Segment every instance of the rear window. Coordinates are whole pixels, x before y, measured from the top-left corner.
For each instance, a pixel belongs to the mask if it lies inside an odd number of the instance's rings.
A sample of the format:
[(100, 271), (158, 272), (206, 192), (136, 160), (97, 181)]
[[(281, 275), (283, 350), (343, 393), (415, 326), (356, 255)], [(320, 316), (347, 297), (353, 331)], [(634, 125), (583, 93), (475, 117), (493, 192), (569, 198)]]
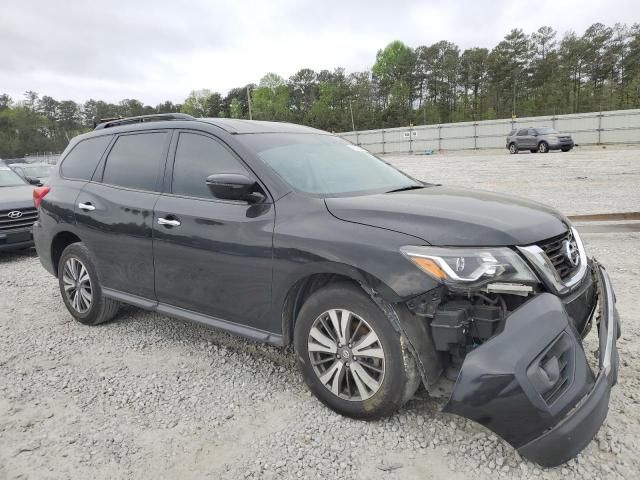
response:
[(527, 136), (528, 134), (528, 129), (522, 129), (518, 131), (517, 136)]
[(72, 179), (90, 180), (96, 168), (99, 161), (112, 138), (111, 134), (106, 136), (93, 137), (79, 142), (64, 159), (61, 166), (61, 170), (62, 176)]
[(155, 132), (126, 135), (120, 136), (116, 141), (107, 158), (102, 181), (106, 184), (141, 190), (152, 191), (157, 190), (158, 180), (160, 169), (164, 164), (166, 146), (167, 132)]

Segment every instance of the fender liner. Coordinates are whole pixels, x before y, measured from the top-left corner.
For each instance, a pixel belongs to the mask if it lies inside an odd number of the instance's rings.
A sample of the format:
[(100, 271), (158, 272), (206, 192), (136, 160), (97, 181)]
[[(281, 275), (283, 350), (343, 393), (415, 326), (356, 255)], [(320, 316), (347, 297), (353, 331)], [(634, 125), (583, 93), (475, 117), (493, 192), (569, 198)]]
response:
[(421, 379), (427, 388), (437, 383), (443, 371), (443, 361), (440, 353), (435, 350), (429, 326), (425, 319), (411, 313), (405, 304), (400, 303), (392, 304), (388, 302), (375, 290), (363, 283), (359, 284), (384, 313), (396, 330), (400, 333), (403, 344), (415, 360)]

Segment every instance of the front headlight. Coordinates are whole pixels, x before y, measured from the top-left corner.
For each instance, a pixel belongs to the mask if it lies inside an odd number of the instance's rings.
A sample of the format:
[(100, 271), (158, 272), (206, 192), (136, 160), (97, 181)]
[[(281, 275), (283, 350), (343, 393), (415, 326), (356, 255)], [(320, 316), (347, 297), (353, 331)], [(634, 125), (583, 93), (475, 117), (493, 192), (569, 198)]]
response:
[(538, 283), (535, 275), (520, 256), (509, 248), (436, 247), (428, 246), (405, 246), (400, 249), (403, 255), (424, 272), (436, 280), (453, 288), (466, 288), (478, 286), (491, 282), (527, 283)]

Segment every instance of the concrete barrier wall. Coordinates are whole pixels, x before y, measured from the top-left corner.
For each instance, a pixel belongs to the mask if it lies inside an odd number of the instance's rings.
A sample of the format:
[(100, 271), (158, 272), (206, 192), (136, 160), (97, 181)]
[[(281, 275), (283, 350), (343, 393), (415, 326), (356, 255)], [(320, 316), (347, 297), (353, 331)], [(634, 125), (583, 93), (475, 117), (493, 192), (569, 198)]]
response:
[(505, 138), (512, 129), (536, 126), (547, 126), (572, 135), (575, 143), (579, 145), (610, 144), (625, 144), (640, 143), (640, 109), (562, 115), (519, 118), (514, 120), (506, 119), (404, 127), (340, 133), (337, 135), (376, 154), (411, 153), (422, 153), (426, 151), (459, 150), (505, 148)]

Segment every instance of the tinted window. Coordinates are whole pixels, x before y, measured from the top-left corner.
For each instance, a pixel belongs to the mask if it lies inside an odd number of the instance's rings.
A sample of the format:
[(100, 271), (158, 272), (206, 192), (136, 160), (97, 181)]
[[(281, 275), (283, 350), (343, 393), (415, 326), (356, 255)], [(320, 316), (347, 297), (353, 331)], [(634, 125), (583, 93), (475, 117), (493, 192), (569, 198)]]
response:
[(64, 177), (73, 179), (90, 180), (99, 161), (112, 138), (111, 134), (105, 136), (95, 137), (84, 140), (78, 143), (68, 155), (64, 159), (61, 166), (61, 172)]
[(522, 129), (518, 131), (517, 136), (527, 136), (528, 134), (528, 130), (526, 129)]
[(237, 140), (243, 143), (257, 154), (261, 160), (273, 169), (290, 185), (299, 190), (310, 193), (324, 195), (339, 195), (353, 192), (372, 191), (388, 191), (405, 188), (422, 188), (422, 184), (361, 148), (331, 135), (322, 134), (264, 133), (266, 134), (239, 135)]
[(173, 174), (172, 191), (175, 194), (200, 197), (211, 198), (212, 196), (206, 184), (206, 179), (209, 175), (221, 173), (238, 173), (247, 174), (246, 170), (232, 154), (219, 142), (209, 137), (197, 134), (181, 133), (179, 139), (176, 152)]
[(157, 184), (160, 168), (164, 163), (165, 141), (168, 135), (166, 132), (146, 133), (120, 136), (116, 141), (107, 158), (103, 179), (103, 183), (120, 186), (134, 189), (152, 191), (157, 189)]

